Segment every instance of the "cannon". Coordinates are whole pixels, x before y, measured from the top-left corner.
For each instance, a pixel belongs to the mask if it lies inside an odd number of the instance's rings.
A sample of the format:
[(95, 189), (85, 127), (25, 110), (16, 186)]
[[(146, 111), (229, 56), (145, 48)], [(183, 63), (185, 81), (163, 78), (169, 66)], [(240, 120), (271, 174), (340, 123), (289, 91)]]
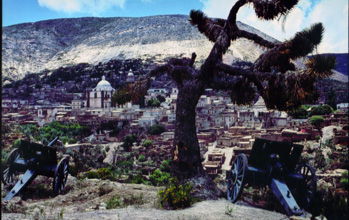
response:
[(268, 186), (285, 209), (288, 215), (304, 216), (304, 212), (310, 205), (316, 191), (316, 177), (314, 169), (308, 164), (298, 164), (299, 159), (303, 150), (303, 145), (260, 139), (256, 139), (248, 159), (245, 154), (241, 154), (237, 155), (230, 169), (227, 174), (227, 196), (228, 200), (234, 203), (241, 197), (245, 183), (249, 186), (258, 186), (263, 187)]
[(14, 184), (15, 181), (19, 180), (6, 196), (3, 201), (9, 200), (19, 193), (23, 188), (27, 186), (39, 175), (50, 177), (53, 177), (53, 192), (56, 194), (60, 194), (64, 188), (67, 180), (69, 168), (69, 157), (65, 157), (57, 164), (56, 148), (51, 146), (60, 138), (57, 137), (46, 146), (36, 143), (32, 143), (28, 141), (22, 140), (20, 146), (17, 148), (12, 150), (8, 156), (2, 168), (2, 180), (5, 185)]

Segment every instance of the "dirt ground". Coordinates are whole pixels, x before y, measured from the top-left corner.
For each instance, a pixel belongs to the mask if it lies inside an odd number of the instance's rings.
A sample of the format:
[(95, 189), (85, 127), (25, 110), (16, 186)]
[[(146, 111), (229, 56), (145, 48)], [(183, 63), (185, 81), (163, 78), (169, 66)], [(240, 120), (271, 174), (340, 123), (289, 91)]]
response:
[[(241, 201), (234, 205), (225, 199), (203, 201), (195, 204), (191, 207), (180, 210), (166, 210), (160, 209), (157, 194), (161, 187), (157, 187), (134, 184), (125, 184), (116, 182), (90, 179), (79, 180), (71, 176), (68, 177), (67, 184), (62, 195), (54, 197), (51, 191), (51, 179), (41, 176), (36, 178), (21, 196), (17, 196), (8, 202), (2, 201), (2, 212), (1, 219), (82, 219), (86, 220), (99, 219), (128, 219), (132, 220), (137, 219), (156, 219), (160, 220), (165, 219), (171, 220), (202, 219), (212, 220), (213, 219), (269, 219), (273, 220), (288, 219), (288, 217), (282, 214), (261, 209), (251, 207)], [(116, 197), (121, 201), (126, 198), (141, 198), (142, 204), (125, 205), (112, 209), (107, 209), (107, 204), (110, 199)], [(2, 199), (6, 191), (2, 190)]]

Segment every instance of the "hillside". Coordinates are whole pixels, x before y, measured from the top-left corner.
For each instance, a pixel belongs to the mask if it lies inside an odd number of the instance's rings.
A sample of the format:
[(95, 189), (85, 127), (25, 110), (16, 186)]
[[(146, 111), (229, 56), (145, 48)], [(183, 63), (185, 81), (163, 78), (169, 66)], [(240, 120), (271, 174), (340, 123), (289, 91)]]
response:
[[(52, 197), (48, 178), (42, 177), (36, 178), (32, 184), (28, 188), (27, 196), (21, 198), (16, 197), (8, 202), (2, 204), (2, 219), (61, 219), (79, 219), (83, 219), (87, 220), (98, 219), (167, 219), (171, 220), (186, 219), (203, 219), (207, 220), (218, 219), (272, 219), (276, 220), (285, 219), (289, 219), (284, 214), (251, 207), (246, 203), (241, 201), (236, 204), (231, 203), (225, 199), (203, 201), (195, 204), (189, 208), (180, 210), (164, 210), (159, 208), (157, 202), (157, 192), (161, 187), (150, 186), (134, 184), (126, 184), (115, 182), (92, 179), (79, 180), (69, 175), (63, 195)], [(107, 205), (108, 201), (114, 197), (118, 197), (120, 202), (128, 198), (128, 205), (121, 205), (110, 210)], [(37, 192), (40, 187), (40, 194)]]
[[(151, 60), (161, 62), (166, 58), (176, 56), (190, 56), (192, 52), (196, 52), (198, 64), (206, 57), (213, 46), (197, 29), (190, 24), (188, 15), (169, 15), (167, 16), (157, 16), (134, 18), (83, 18), (59, 19), (14, 25), (3, 28), (2, 43), (2, 71), (3, 75), (15, 80), (23, 78), (27, 73), (38, 73), (44, 70), (53, 70), (61, 67), (85, 63), (96, 64), (100, 62), (106, 62), (112, 59), (134, 59)], [(230, 61), (236, 58), (252, 61), (264, 50), (247, 40), (241, 39), (232, 45), (227, 57)], [(245, 24), (239, 23), (240, 27), (254, 32), (272, 41), (276, 40)]]

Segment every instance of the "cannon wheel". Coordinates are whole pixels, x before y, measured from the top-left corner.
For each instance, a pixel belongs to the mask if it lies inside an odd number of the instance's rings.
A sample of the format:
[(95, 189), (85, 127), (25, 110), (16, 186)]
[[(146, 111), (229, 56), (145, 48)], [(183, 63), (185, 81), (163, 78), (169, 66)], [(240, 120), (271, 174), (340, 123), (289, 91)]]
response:
[(65, 186), (67, 180), (69, 168), (69, 162), (68, 158), (63, 158), (59, 163), (57, 167), (54, 175), (53, 186), (53, 190), (55, 194), (61, 194)]
[(13, 149), (8, 156), (3, 166), (2, 173), (2, 179), (4, 184), (6, 185), (14, 182), (16, 176), (20, 173), (15, 170), (14, 169), (13, 164), (16, 159), (20, 158), (21, 154), (18, 148), (15, 149)]
[(247, 158), (245, 154), (239, 154), (235, 159), (231, 168), (231, 169), (228, 174), (227, 193), (227, 197), (230, 202), (236, 202), (241, 196), (246, 179), (245, 176), (246, 173), (248, 168), (248, 162)]
[(301, 175), (302, 175), (303, 179), (303, 184), (301, 191), (301, 196), (300, 201), (298, 201), (300, 206), (305, 209), (307, 209), (312, 200), (314, 195), (316, 191), (316, 177), (314, 169), (308, 164), (301, 164), (296, 168), (296, 172)]

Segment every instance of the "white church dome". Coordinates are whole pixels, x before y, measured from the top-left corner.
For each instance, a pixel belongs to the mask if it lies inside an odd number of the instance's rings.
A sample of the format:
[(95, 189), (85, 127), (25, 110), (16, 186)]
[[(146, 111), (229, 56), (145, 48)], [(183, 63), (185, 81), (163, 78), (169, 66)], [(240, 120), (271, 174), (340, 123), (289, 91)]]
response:
[(114, 90), (109, 82), (105, 80), (105, 76), (103, 76), (102, 79), (97, 85), (94, 90), (95, 91), (112, 91)]
[(134, 76), (132, 69), (130, 69), (128, 74), (127, 77)]

